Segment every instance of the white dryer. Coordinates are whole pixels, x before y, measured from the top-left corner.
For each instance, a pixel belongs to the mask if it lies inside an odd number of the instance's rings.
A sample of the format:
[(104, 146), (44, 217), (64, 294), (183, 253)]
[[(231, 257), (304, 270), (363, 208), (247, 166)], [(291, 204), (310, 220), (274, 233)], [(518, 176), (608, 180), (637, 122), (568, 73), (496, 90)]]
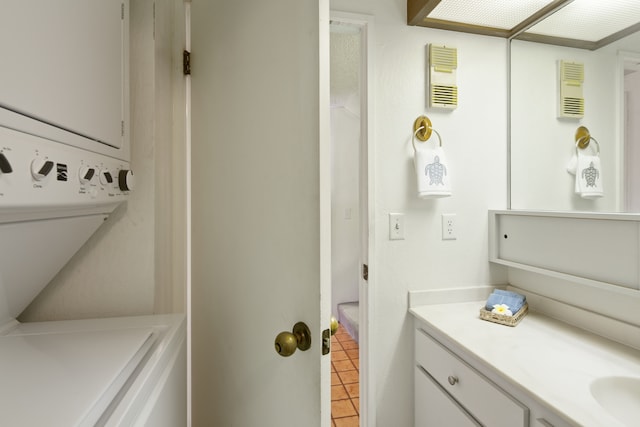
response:
[(187, 424), (186, 379), (186, 322), (183, 314), (47, 322), (19, 323), (16, 318), (121, 202), (125, 201), (134, 184), (128, 163), (119, 159), (6, 128), (0, 126), (0, 425), (16, 427), (129, 426), (179, 427)]

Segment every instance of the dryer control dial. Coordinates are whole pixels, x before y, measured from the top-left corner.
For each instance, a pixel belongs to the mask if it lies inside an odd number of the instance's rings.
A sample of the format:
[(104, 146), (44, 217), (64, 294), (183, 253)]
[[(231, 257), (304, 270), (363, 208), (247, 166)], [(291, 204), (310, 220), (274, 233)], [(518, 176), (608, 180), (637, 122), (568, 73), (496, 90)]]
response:
[(108, 185), (112, 184), (114, 180), (113, 176), (109, 170), (107, 169), (102, 169), (100, 172), (99, 177), (100, 183), (105, 186)]
[(31, 163), (31, 173), (33, 178), (37, 181), (42, 181), (46, 179), (52, 171), (54, 166), (54, 162), (43, 158), (35, 158)]
[(86, 184), (91, 182), (95, 175), (95, 169), (87, 166), (81, 166), (78, 174), (79, 180), (81, 184)]
[(124, 169), (119, 171), (118, 180), (119, 187), (121, 191), (132, 191), (134, 187), (135, 183), (134, 175), (132, 171)]
[(1, 152), (0, 153), (0, 173), (2, 173), (7, 174), (12, 172), (12, 168), (11, 165), (5, 155)]
[[(130, 164), (126, 161), (33, 135), (0, 126), (0, 219), (10, 221), (21, 218), (22, 213), (30, 213), (24, 218), (44, 218), (61, 209), (77, 212), (84, 211), (96, 213), (111, 212), (117, 204), (127, 200), (133, 192), (120, 190), (119, 176), (121, 170), (131, 170)], [(131, 177), (124, 177), (127, 187), (131, 189), (133, 185)], [(0, 295), (0, 306), (2, 304), (2, 295)], [(3, 286), (0, 282), (0, 294)]]

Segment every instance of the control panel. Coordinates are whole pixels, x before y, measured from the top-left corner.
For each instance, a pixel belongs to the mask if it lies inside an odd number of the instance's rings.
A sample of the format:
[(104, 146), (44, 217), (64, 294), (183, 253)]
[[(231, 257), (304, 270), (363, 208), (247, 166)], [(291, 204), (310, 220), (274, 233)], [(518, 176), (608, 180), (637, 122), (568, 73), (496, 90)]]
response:
[(128, 162), (6, 128), (0, 126), (0, 210), (7, 208), (45, 208), (95, 206), (114, 203), (125, 200), (135, 185), (134, 174), (129, 168)]

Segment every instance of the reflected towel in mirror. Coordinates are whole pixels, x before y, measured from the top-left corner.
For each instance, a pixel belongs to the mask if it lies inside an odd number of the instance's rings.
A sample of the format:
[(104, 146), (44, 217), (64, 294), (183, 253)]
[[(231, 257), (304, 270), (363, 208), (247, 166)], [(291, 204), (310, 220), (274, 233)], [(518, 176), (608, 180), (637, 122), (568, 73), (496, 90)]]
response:
[(586, 155), (578, 152), (577, 158), (575, 188), (575, 193), (579, 195), (583, 198), (598, 198), (603, 196), (602, 173), (600, 157), (596, 155)]

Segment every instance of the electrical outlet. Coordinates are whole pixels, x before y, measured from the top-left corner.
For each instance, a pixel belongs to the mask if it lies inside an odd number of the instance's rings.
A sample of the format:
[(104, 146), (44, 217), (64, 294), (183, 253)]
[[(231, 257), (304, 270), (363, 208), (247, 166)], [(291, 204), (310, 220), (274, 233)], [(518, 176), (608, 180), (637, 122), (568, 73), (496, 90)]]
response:
[(442, 214), (442, 240), (457, 240), (456, 227), (456, 214)]
[(404, 240), (404, 214), (398, 213), (389, 213), (389, 240)]

